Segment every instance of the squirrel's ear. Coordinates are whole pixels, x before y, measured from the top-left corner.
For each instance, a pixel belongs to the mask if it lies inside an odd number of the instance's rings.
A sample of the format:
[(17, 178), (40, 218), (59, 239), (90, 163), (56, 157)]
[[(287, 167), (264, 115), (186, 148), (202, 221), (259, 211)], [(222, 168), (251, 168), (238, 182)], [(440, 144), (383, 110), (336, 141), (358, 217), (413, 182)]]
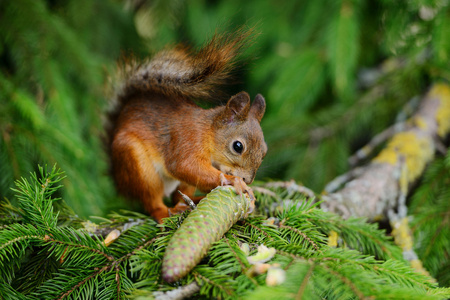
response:
[(240, 120), (244, 120), (247, 118), (250, 108), (250, 99), (249, 95), (245, 92), (241, 92), (231, 97), (226, 106), (226, 114), (228, 121), (233, 122), (231, 121)]
[(263, 116), (264, 116), (266, 105), (264, 97), (260, 94), (257, 94), (254, 101), (253, 102), (250, 109), (250, 114), (254, 116), (260, 123)]

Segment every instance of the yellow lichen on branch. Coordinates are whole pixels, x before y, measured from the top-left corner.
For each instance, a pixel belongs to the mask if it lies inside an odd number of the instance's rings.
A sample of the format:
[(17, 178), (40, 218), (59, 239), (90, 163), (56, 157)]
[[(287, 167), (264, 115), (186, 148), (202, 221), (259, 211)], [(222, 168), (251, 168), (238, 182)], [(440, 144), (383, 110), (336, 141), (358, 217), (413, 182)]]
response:
[(395, 211), (402, 211), (399, 217), (403, 217), (406, 212), (405, 201), (409, 186), (421, 176), (427, 164), (433, 159), (435, 151), (438, 146), (438, 137), (445, 137), (450, 131), (450, 86), (441, 83), (434, 85), (424, 97), (419, 108), (409, 121), (406, 127), (394, 134), (383, 150), (368, 164), (359, 168), (356, 176), (348, 178), (342, 188), (322, 197), (323, 202), (320, 206), (325, 210), (334, 212), (346, 217), (365, 217), (372, 220), (380, 216), (388, 217), (387, 213)]
[(403, 159), (407, 169), (407, 183), (411, 183), (421, 175), (426, 165), (433, 157), (435, 148), (433, 138), (433, 133), (427, 135), (423, 133), (430, 133), (429, 130), (434, 128), (434, 122), (437, 126), (435, 134), (444, 137), (450, 132), (450, 86), (443, 84), (435, 84), (429, 92), (425, 101), (431, 102), (437, 99), (440, 101), (436, 106), (434, 115), (424, 115), (418, 114), (412, 119), (413, 129), (395, 134), (384, 150), (382, 150), (373, 162), (388, 163), (394, 165), (399, 163), (399, 159)]
[(404, 160), (406, 170), (407, 182), (410, 183), (417, 179), (422, 173), (428, 161), (430, 161), (434, 153), (434, 147), (431, 137), (425, 136), (426, 137), (420, 135), (420, 131), (411, 131), (407, 132), (403, 132), (396, 134), (388, 144), (386, 148), (381, 151), (377, 157), (375, 157), (374, 162), (387, 163), (394, 165), (398, 164), (400, 160)]
[(445, 84), (436, 84), (430, 92), (431, 97), (436, 97), (441, 100), (440, 107), (436, 113), (436, 119), (438, 126), (437, 132), (440, 137), (445, 137), (450, 131), (450, 87)]
[(334, 248), (338, 246), (338, 240), (339, 236), (337, 232), (333, 230), (331, 230), (328, 237), (328, 246), (332, 247)]
[(431, 276), (427, 270), (423, 267), (422, 263), (415, 254), (413, 250), (413, 243), (414, 245), (413, 236), (409, 225), (409, 221), (407, 217), (405, 217), (400, 219), (390, 222), (392, 229), (391, 235), (393, 236), (395, 242), (403, 251), (405, 257), (410, 263), (413, 268), (420, 273), (430, 277), (431, 279)]
[(413, 241), (411, 231), (409, 227), (409, 223), (408, 218), (405, 217), (394, 222), (391, 222), (392, 230), (391, 234), (394, 238), (397, 245), (401, 247), (404, 251), (408, 251), (412, 250), (413, 246)]
[[(372, 221), (380, 215), (389, 220), (393, 230), (392, 234), (396, 243), (402, 248), (404, 258), (411, 262), (412, 266), (421, 272), (427, 274), (413, 249), (413, 238), (408, 223), (406, 200), (409, 187), (422, 175), (427, 164), (433, 159), (435, 151), (439, 144), (438, 139), (446, 137), (450, 132), (450, 87), (445, 84), (435, 84), (423, 99), (419, 108), (406, 125), (404, 129), (394, 134), (383, 150), (367, 165), (358, 168), (358, 172), (354, 172), (355, 176), (348, 179), (343, 187), (328, 195), (323, 195), (321, 207), (325, 210), (341, 214), (344, 218), (353, 217), (365, 217)], [(330, 232), (330, 243), (334, 246), (336, 237)]]

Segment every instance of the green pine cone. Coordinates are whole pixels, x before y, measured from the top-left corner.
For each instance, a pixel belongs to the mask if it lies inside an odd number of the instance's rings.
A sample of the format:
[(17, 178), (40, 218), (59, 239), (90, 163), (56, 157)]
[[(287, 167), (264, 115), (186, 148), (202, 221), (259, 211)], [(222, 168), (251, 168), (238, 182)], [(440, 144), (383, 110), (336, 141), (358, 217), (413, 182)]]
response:
[(167, 282), (175, 282), (189, 273), (200, 261), (206, 254), (212, 244), (220, 239), (238, 220), (247, 216), (250, 205), (250, 201), (247, 195), (237, 195), (232, 187), (217, 187), (208, 194), (205, 198), (201, 200), (196, 209), (192, 211), (177, 230), (169, 242), (164, 257), (162, 265), (162, 273), (163, 279)]

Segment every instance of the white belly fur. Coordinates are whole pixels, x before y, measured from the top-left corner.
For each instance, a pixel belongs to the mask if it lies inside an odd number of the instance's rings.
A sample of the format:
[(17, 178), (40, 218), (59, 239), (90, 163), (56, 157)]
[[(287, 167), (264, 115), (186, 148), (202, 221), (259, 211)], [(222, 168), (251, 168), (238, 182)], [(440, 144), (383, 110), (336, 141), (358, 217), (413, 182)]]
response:
[(156, 170), (163, 182), (164, 190), (164, 196), (169, 197), (176, 189), (180, 183), (180, 181), (175, 179), (168, 174), (163, 165), (158, 163), (154, 163), (155, 170)]

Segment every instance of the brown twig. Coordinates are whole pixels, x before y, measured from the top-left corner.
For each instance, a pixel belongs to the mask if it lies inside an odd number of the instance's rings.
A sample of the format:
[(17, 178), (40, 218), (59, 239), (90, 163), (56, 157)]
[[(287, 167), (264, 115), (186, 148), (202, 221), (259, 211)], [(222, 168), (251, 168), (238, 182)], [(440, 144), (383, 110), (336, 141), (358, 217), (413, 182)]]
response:
[(109, 264), (107, 265), (93, 273), (89, 276), (81, 281), (70, 289), (61, 295), (58, 299), (59, 300), (63, 299), (67, 296), (71, 294), (73, 291), (81, 286), (89, 280), (97, 276), (103, 272), (111, 268), (111, 265)]
[(197, 280), (199, 279), (207, 282), (212, 285), (219, 287), (221, 289), (226, 292), (227, 295), (231, 296), (232, 294), (232, 292), (228, 289), (224, 287), (213, 282), (207, 278), (203, 276), (197, 272), (196, 271), (192, 271), (192, 273), (196, 279)]
[(337, 272), (325, 265), (320, 265), (323, 267), (329, 271), (329, 272), (335, 276), (345, 284), (350, 287), (350, 288), (356, 296), (360, 299), (367, 299), (363, 293), (355, 286), (351, 280)]
[(308, 271), (304, 278), (303, 279), (298, 291), (295, 298), (296, 300), (300, 300), (303, 299), (303, 294), (307, 284), (308, 284), (309, 280), (309, 278), (311, 275), (315, 267), (315, 264), (313, 263), (308, 270)]
[(264, 234), (266, 237), (272, 240), (273, 240), (273, 237), (272, 237), (266, 232), (260, 228), (250, 223), (245, 220), (243, 220), (239, 221), (245, 225), (245, 226), (249, 226)]
[(288, 192), (298, 192), (305, 195), (310, 198), (314, 198), (315, 197), (315, 193), (313, 191), (306, 187), (301, 185), (299, 185), (293, 180), (289, 180), (291, 181), (280, 181), (270, 182), (264, 185), (271, 188), (283, 188), (288, 190)]
[[(86, 249), (95, 253), (99, 254), (103, 256), (109, 261), (113, 261), (115, 258), (97, 249), (93, 248), (83, 245), (76, 244), (68, 242), (57, 240), (51, 237), (45, 241), (48, 241), (59, 244), (65, 245), (76, 248), (81, 248)], [(66, 252), (65, 250), (64, 253)]]
[(285, 228), (295, 232), (296, 233), (300, 235), (306, 240), (313, 246), (315, 250), (321, 252), (319, 248), (316, 243), (312, 240), (303, 232), (298, 229), (297, 229), (293, 227), (282, 224), (282, 222), (281, 221), (279, 227), (281, 228)]
[(154, 242), (156, 240), (156, 236), (155, 238), (149, 240), (144, 243), (136, 248), (132, 251), (123, 256), (117, 260), (119, 263), (129, 258), (137, 252), (143, 249)]

